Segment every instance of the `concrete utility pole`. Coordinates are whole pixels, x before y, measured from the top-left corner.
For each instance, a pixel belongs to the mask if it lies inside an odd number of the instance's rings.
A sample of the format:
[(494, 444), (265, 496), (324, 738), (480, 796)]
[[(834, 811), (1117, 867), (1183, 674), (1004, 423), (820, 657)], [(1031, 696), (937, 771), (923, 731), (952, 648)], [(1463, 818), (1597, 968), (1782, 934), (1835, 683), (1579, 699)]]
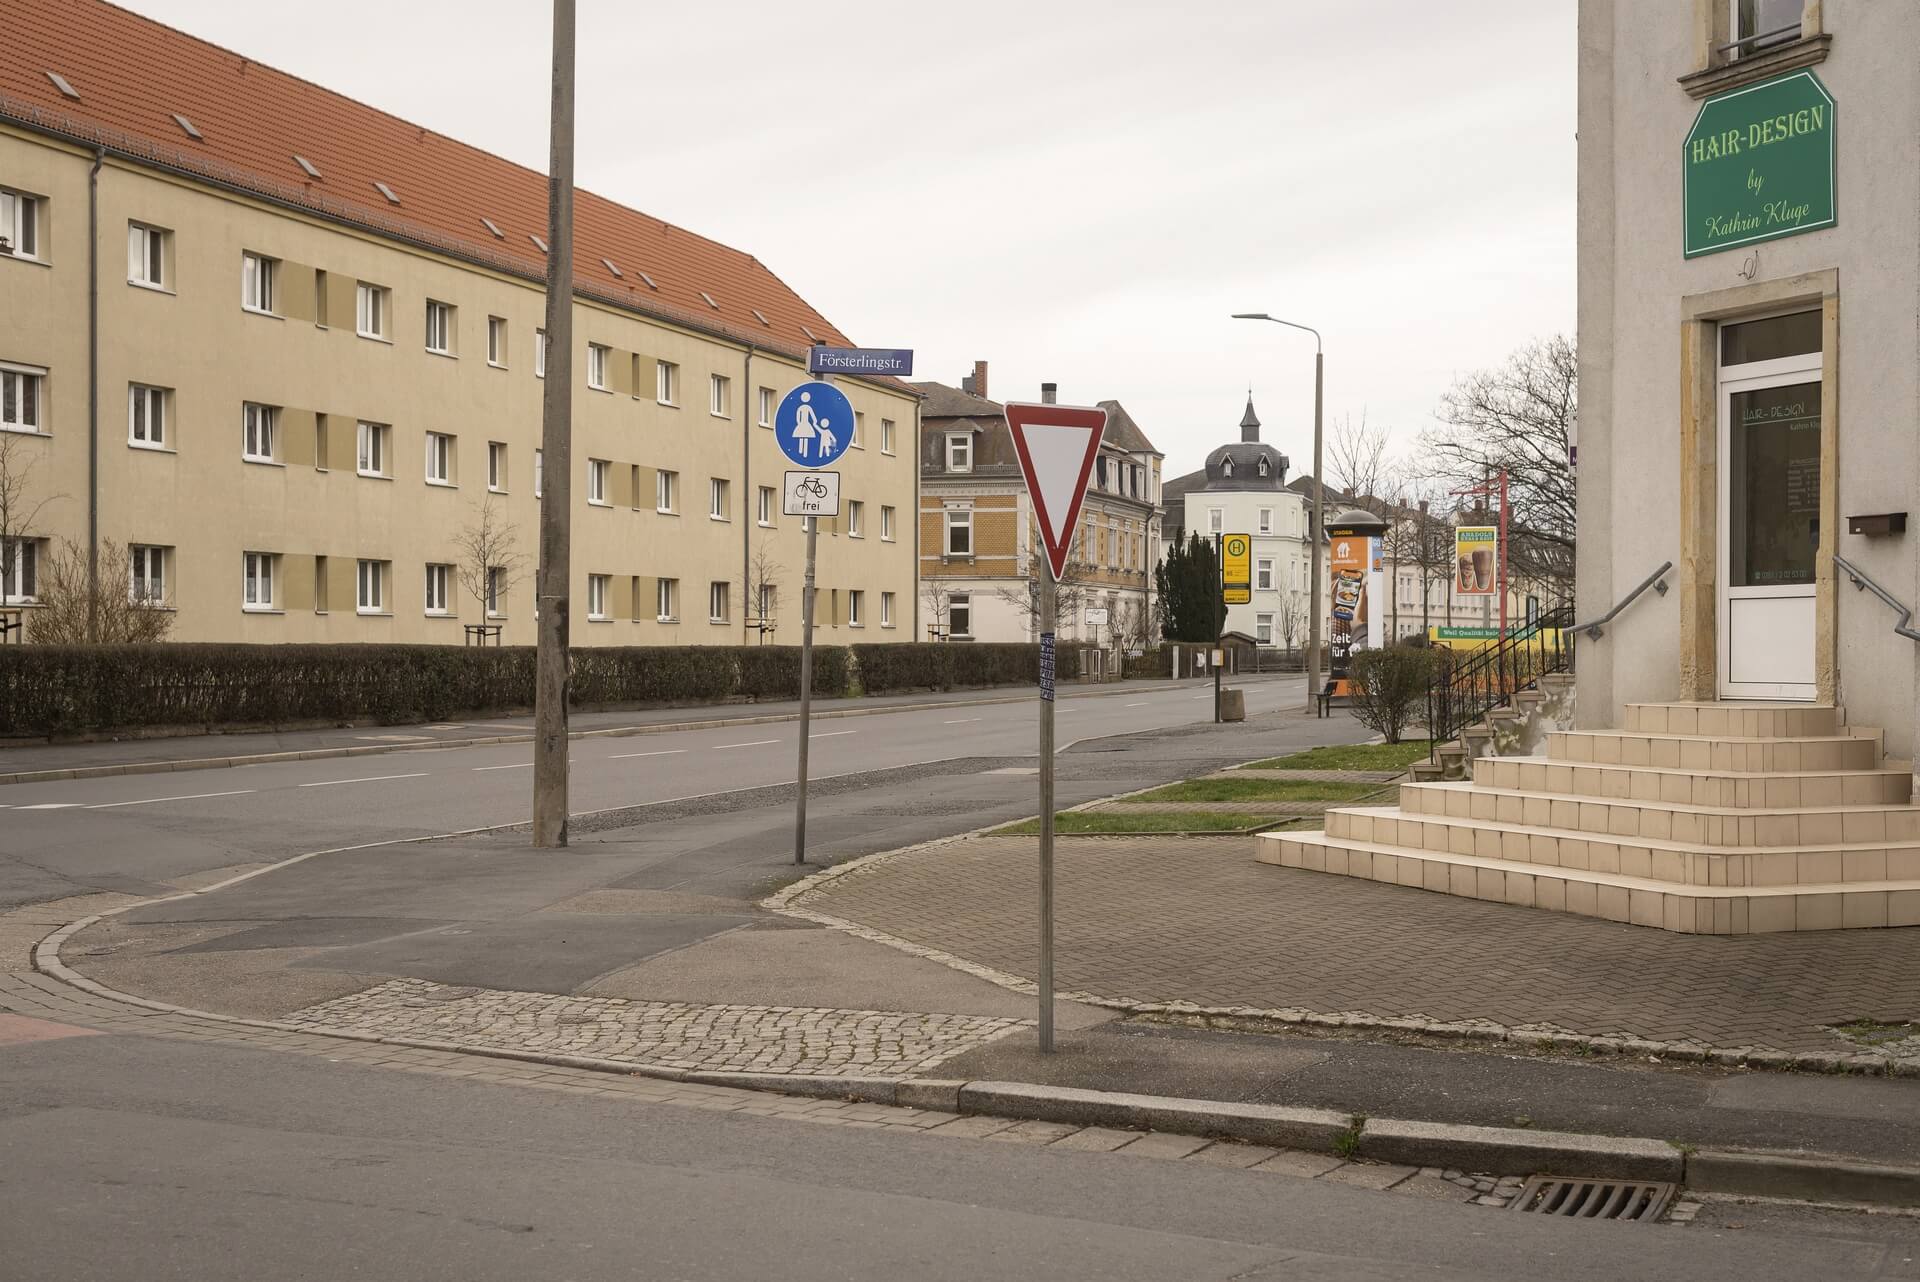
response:
[(540, 849), (568, 845), (569, 782), (568, 778), (571, 462), (573, 172), (575, 80), (575, 0), (554, 0), (549, 207), (549, 255), (546, 295), (546, 376), (543, 389), (542, 476), (537, 583), (536, 730), (534, 760), (533, 845)]

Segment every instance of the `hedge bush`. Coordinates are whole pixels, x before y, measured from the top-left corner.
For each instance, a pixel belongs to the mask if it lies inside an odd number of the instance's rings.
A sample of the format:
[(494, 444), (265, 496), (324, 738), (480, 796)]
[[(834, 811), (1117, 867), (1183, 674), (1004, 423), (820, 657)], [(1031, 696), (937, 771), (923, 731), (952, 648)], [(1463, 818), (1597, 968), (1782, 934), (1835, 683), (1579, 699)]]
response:
[[(1032, 643), (921, 643), (856, 645), (851, 648), (861, 688), (866, 695), (918, 690), (950, 690), (958, 688), (1037, 683), (1039, 646)], [(1079, 650), (1070, 643), (1059, 647), (1056, 656), (1056, 680), (1066, 680), (1079, 675)]]

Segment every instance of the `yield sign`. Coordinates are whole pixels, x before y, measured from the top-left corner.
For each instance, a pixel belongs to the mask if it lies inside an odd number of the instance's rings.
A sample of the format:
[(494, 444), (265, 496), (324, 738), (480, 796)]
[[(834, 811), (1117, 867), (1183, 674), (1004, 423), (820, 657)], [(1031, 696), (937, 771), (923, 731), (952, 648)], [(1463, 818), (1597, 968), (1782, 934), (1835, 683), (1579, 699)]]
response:
[(1062, 576), (1108, 415), (1104, 408), (1030, 403), (1006, 403), (1004, 411), (1027, 487), (1034, 505), (1053, 578), (1057, 582)]

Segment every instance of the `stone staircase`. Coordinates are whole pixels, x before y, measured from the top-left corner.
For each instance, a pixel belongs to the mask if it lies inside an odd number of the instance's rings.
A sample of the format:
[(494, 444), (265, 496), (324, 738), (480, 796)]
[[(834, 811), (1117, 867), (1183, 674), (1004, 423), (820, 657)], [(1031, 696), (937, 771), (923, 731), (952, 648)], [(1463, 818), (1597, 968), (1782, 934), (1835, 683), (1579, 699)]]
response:
[(1473, 757), (1470, 780), (1418, 780), (1402, 785), (1400, 806), (1330, 809), (1325, 831), (1261, 834), (1257, 840), (1260, 861), (1690, 933), (1734, 934), (1857, 927), (1920, 925), (1920, 807), (1914, 806), (1911, 765), (1883, 760), (1880, 732), (1848, 727), (1834, 706), (1743, 703), (1629, 704), (1622, 731), (1547, 730), (1544, 757)]

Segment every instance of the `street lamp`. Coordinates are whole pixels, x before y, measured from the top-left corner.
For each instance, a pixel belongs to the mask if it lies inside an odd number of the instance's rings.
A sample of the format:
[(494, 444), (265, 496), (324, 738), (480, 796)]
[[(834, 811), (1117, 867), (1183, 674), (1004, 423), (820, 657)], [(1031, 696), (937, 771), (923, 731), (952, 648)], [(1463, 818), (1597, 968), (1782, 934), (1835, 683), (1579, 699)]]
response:
[(1265, 321), (1304, 331), (1313, 335), (1316, 341), (1313, 454), (1314, 500), (1310, 536), (1310, 631), (1306, 706), (1309, 711), (1314, 710), (1316, 697), (1321, 686), (1321, 650), (1324, 621), (1321, 582), (1321, 561), (1324, 526), (1323, 431), (1322, 415), (1323, 351), (1321, 334), (1311, 327), (1260, 313), (1235, 313), (1232, 318)]

